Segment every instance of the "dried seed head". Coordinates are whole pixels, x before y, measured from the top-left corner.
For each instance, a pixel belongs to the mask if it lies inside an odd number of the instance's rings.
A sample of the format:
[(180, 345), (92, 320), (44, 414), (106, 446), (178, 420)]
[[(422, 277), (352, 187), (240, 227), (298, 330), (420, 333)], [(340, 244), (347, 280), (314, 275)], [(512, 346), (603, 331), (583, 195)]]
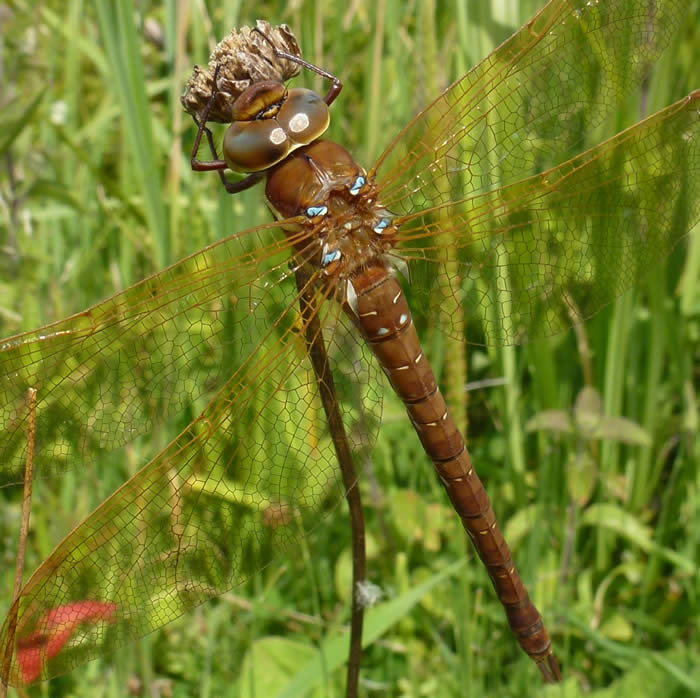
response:
[(246, 26), (233, 31), (214, 48), (207, 69), (196, 66), (186, 86), (181, 102), (186, 111), (200, 120), (212, 93), (214, 73), (218, 65), (217, 92), (207, 120), (225, 123), (231, 123), (231, 107), (236, 98), (253, 83), (265, 80), (275, 80), (283, 82), (297, 75), (300, 70), (299, 64), (275, 56), (272, 47), (296, 56), (302, 55), (293, 32), (284, 24), (274, 27), (264, 20), (257, 20), (255, 30)]

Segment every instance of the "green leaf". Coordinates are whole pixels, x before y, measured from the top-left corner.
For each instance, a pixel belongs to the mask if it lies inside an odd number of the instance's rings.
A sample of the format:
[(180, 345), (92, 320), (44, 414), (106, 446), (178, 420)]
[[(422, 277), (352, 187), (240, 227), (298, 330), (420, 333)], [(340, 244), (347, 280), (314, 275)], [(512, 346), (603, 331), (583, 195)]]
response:
[[(268, 636), (254, 642), (244, 657), (241, 668), (240, 689), (240, 698), (255, 698), (278, 695), (283, 690), (289, 679), (298, 667), (306, 665), (316, 654), (316, 650), (308, 644), (278, 636)], [(321, 694), (315, 691), (306, 695), (313, 696)]]
[[(45, 92), (39, 92), (36, 96), (22, 112), (17, 118), (10, 122), (3, 122), (2, 125), (0, 139), (0, 154), (4, 154), (16, 139), (28, 125), (32, 124), (32, 118), (39, 106), (44, 96)], [(7, 110), (7, 105), (3, 108)]]
[(571, 452), (567, 468), (567, 482), (569, 495), (582, 509), (589, 501), (595, 488), (598, 474), (597, 463), (589, 452), (585, 450), (575, 454)]
[(602, 413), (602, 401), (599, 393), (594, 387), (586, 386), (578, 393), (574, 408), (575, 420), (580, 423), (579, 418), (586, 420), (592, 417), (599, 417)]
[(350, 549), (345, 549), (339, 555), (334, 568), (334, 580), (336, 595), (344, 602), (349, 603), (352, 586), (352, 577), (353, 573), (352, 566), (352, 554)]
[(634, 543), (645, 550), (650, 550), (652, 542), (650, 527), (644, 525), (633, 515), (621, 508), (612, 504), (602, 503), (590, 506), (583, 514), (581, 520), (582, 525), (605, 528), (612, 531)]
[(650, 447), (652, 444), (652, 439), (648, 432), (635, 422), (631, 420), (621, 417), (602, 417), (591, 433), (591, 438), (611, 440), (629, 444)]
[(526, 431), (530, 432), (537, 431), (550, 431), (554, 433), (561, 433), (569, 435), (573, 434), (574, 428), (569, 412), (564, 410), (544, 410), (531, 418), (526, 424)]
[(615, 613), (610, 619), (604, 622), (599, 631), (605, 636), (611, 639), (623, 642), (630, 642), (634, 636), (634, 630), (632, 624), (619, 613)]
[[(617, 698), (631, 696), (638, 698), (656, 698), (660, 695), (682, 696), (687, 695), (698, 695), (700, 685), (696, 676), (697, 660), (691, 648), (675, 648), (667, 653), (641, 653), (638, 659), (624, 675), (607, 688), (587, 694), (593, 698)], [(684, 687), (687, 692), (682, 691), (680, 687)]]
[(540, 519), (541, 513), (541, 506), (535, 503), (521, 509), (508, 520), (503, 529), (504, 535), (512, 550), (516, 549), (519, 541), (527, 535)]
[(581, 519), (581, 524), (606, 528), (614, 532), (640, 547), (646, 552), (654, 552), (676, 565), (683, 571), (693, 574), (698, 574), (698, 567), (695, 561), (668, 548), (659, 545), (652, 540), (651, 528), (643, 524), (633, 515), (614, 505), (602, 503), (593, 505), (586, 510)]
[[(413, 588), (387, 603), (381, 604), (367, 611), (365, 618), (362, 647), (367, 647), (407, 615), (413, 606), (417, 604), (423, 596), (440, 583), (459, 570), (466, 563), (466, 558), (462, 558), (433, 576), (425, 582)], [(280, 698), (291, 698), (299, 696), (307, 696), (309, 691), (318, 686), (324, 676), (340, 667), (346, 661), (349, 639), (347, 634), (331, 636), (324, 641), (315, 657), (304, 664), (279, 693), (266, 693), (257, 695), (276, 696)]]

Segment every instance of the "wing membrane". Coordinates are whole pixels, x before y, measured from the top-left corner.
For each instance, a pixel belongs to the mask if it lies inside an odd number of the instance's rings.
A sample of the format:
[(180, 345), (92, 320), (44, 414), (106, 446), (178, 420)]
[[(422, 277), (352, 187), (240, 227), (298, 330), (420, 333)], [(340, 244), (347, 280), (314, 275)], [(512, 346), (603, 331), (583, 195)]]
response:
[[(80, 663), (158, 628), (197, 604), (236, 585), (296, 541), (302, 530), (311, 528), (344, 491), (307, 354), (295, 292), (264, 334), (197, 418), (153, 460), (111, 496), (58, 546), (25, 585), (19, 598), (16, 640), (17, 655), (10, 673), (15, 683), (61, 674)], [(325, 303), (320, 311), (341, 410), (358, 466), (372, 442), (378, 419), (377, 375), (370, 381), (366, 349), (352, 337), (349, 323), (336, 303)], [(64, 634), (70, 630), (70, 643), (53, 651), (52, 638), (62, 637), (55, 626), (60, 615)], [(10, 647), (7, 622), (0, 635), (0, 647)]]
[[(574, 316), (585, 319), (625, 290), (669, 253), (700, 217), (700, 90), (684, 99), (562, 165), (518, 183), (407, 217), (401, 228), (400, 254), (409, 261), (411, 272), (410, 294), (419, 298), (411, 304), (416, 314), (428, 314), (455, 338), (463, 339), (466, 331), (460, 315), (442, 311), (446, 304), (429, 302), (429, 298), (453, 297), (480, 318), (487, 343), (514, 343), (527, 337), (551, 335), (571, 325)], [(436, 274), (438, 265), (451, 273)], [(444, 245), (445, 235), (452, 241), (449, 247)]]
[(583, 149), (586, 135), (595, 137), (594, 128), (628, 91), (640, 81), (662, 51), (687, 8), (681, 0), (662, 0), (650, 4), (647, 0), (552, 0), (529, 22), (413, 119), (397, 136), (372, 169), (382, 190), (382, 203), (399, 216), (465, 197), (464, 193), (481, 194), (560, 164)]
[(92, 460), (150, 430), (152, 426), (220, 387), (236, 368), (237, 357), (245, 356), (276, 320), (276, 315), (295, 294), (294, 280), (288, 269), (289, 244), (275, 224), (244, 231), (206, 248), (85, 311), (54, 324), (0, 343), (0, 486), (22, 480), (29, 416), (27, 392), (31, 387), (37, 391), (35, 472), (40, 475), (56, 474)]

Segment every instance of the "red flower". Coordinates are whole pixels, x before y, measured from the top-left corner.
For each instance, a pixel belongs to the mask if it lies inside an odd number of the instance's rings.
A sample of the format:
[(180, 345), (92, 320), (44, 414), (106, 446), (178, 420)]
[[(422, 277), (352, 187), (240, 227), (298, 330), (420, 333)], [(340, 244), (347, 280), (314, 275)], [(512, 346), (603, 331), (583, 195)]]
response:
[(30, 683), (39, 677), (45, 662), (57, 655), (82, 622), (113, 621), (117, 608), (116, 604), (85, 600), (59, 606), (50, 610), (39, 619), (34, 632), (18, 640), (17, 645), (17, 660), (19, 664), (23, 682)]

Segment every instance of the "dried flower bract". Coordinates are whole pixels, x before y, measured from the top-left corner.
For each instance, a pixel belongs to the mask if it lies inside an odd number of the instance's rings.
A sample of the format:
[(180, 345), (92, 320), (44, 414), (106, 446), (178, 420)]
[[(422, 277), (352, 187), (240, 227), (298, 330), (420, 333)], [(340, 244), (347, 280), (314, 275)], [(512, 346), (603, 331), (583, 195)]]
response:
[(263, 80), (275, 80), (283, 82), (297, 75), (300, 70), (299, 65), (276, 56), (272, 47), (299, 57), (301, 52), (295, 36), (286, 24), (273, 27), (266, 21), (257, 20), (255, 30), (246, 26), (233, 31), (214, 48), (207, 69), (196, 66), (186, 86), (181, 102), (186, 111), (200, 120), (212, 93), (214, 73), (218, 65), (217, 93), (208, 116), (208, 121), (227, 123), (231, 122), (231, 107), (236, 98), (253, 83)]

